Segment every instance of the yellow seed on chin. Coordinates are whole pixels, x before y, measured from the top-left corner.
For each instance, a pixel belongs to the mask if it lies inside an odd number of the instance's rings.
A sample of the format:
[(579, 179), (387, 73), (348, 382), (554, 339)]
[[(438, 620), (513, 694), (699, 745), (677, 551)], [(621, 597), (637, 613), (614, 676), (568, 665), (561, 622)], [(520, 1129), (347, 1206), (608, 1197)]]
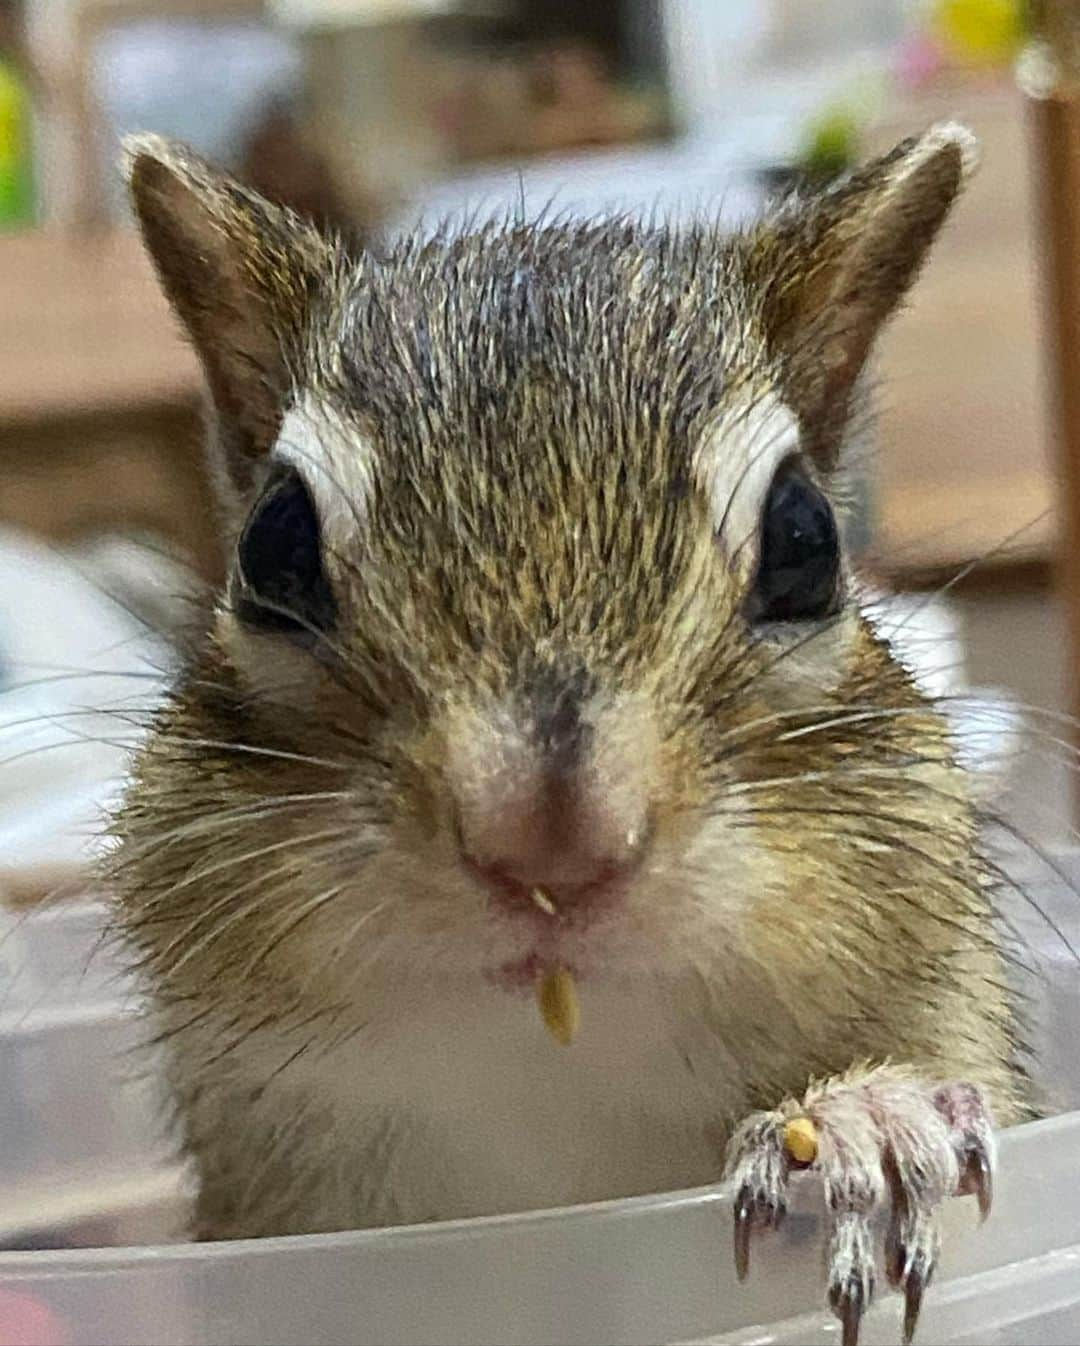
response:
[(556, 1041), (565, 1046), (571, 1045), (580, 1025), (580, 1006), (573, 976), (567, 969), (559, 968), (546, 974), (538, 985), (538, 1001), (542, 1019)]
[(818, 1132), (815, 1124), (809, 1117), (797, 1117), (787, 1122), (783, 1134), (784, 1147), (791, 1158), (799, 1164), (812, 1164), (818, 1155)]
[(557, 909), (549, 894), (543, 888), (537, 887), (531, 891), (531, 899), (537, 907), (550, 916), (555, 916), (557, 913)]

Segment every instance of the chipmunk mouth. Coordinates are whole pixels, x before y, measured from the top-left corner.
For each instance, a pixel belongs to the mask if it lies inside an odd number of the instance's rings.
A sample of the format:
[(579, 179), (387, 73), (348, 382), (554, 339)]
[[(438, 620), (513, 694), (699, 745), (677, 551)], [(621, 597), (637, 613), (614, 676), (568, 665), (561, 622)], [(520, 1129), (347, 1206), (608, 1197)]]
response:
[(486, 975), (488, 980), (499, 989), (515, 994), (531, 994), (545, 977), (562, 968), (577, 979), (581, 976), (579, 964), (537, 951), (532, 951), (522, 957), (510, 960), (489, 971)]
[(547, 936), (560, 931), (580, 932), (598, 920), (610, 916), (626, 896), (638, 866), (605, 865), (584, 881), (565, 881), (531, 880), (516, 876), (503, 867), (482, 862), (463, 852), (462, 863), (470, 877), (487, 895), (491, 911), (498, 919), (521, 929), (530, 929)]
[(512, 993), (529, 993), (547, 976), (561, 968), (577, 977), (587, 973), (584, 944), (587, 938), (587, 928), (597, 920), (598, 912), (595, 906), (584, 907), (569, 905), (561, 907), (552, 892), (536, 886), (529, 894), (517, 890), (491, 899), (490, 908), (495, 923), (517, 948), (527, 950), (499, 963), (486, 973), (489, 981), (502, 990)]
[(467, 825), (460, 811), (455, 812), (454, 833), (460, 865), (471, 882), (485, 895), (493, 929), (515, 949), (514, 956), (491, 965), (484, 976), (498, 990), (520, 996), (534, 994), (540, 1021), (557, 1044), (571, 1046), (582, 1019), (577, 985), (589, 976), (596, 927), (610, 924), (624, 907), (652, 844), (653, 818), (647, 809), (616, 825), (599, 802), (571, 780), (546, 780), (544, 788), (497, 807), (479, 823), (474, 815)]
[(527, 953), (504, 961), (488, 971), (487, 980), (500, 991), (521, 996), (533, 994), (541, 1022), (557, 1044), (569, 1047), (576, 1037), (582, 1020), (578, 984), (588, 976), (589, 951), (584, 927), (594, 924), (605, 907), (616, 906), (622, 885), (604, 880), (601, 903), (592, 892), (586, 902), (579, 891), (571, 891), (572, 901), (567, 901), (564, 894), (536, 885), (525, 891), (523, 885), (511, 885), (500, 894), (499, 918), (514, 925), (530, 947)]

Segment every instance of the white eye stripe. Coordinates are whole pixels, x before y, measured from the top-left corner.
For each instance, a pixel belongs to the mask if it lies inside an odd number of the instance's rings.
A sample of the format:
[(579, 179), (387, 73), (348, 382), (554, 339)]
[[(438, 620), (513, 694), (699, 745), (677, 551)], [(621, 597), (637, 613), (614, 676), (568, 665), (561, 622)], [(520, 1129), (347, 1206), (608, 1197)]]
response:
[[(761, 508), (779, 464), (800, 450), (800, 431), (794, 412), (770, 389), (729, 406), (710, 423), (694, 455), (693, 472), (699, 486), (710, 502), (719, 539), (741, 571), (755, 564)], [(328, 537), (343, 539), (354, 534), (367, 516), (374, 486), (374, 452), (361, 433), (311, 394), (305, 394), (284, 416), (272, 457), (293, 464), (302, 474), (314, 498), (324, 532)]]
[(774, 391), (765, 390), (727, 408), (711, 422), (694, 454), (693, 470), (696, 480), (710, 502), (719, 542), (740, 570), (749, 569), (755, 564), (762, 505), (779, 465), (800, 450), (800, 432), (796, 417)]
[(271, 455), (276, 459), (293, 464), (302, 475), (312, 493), (325, 537), (342, 539), (355, 533), (366, 517), (373, 490), (373, 451), (363, 435), (311, 395), (306, 393), (285, 415)]

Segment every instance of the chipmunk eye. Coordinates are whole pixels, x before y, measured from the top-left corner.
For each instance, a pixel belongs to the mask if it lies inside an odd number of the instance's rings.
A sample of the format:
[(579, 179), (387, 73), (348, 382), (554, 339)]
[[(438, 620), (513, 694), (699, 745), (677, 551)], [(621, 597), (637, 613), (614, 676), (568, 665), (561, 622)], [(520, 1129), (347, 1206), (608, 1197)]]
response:
[(747, 608), (751, 621), (760, 622), (821, 618), (835, 611), (839, 592), (840, 558), (838, 530), (829, 502), (792, 460), (782, 465), (773, 480), (763, 510), (758, 571)]
[(301, 475), (291, 466), (275, 474), (250, 514), (238, 544), (239, 592), (236, 612), (250, 626), (314, 640), (318, 633), (332, 628), (336, 614), (334, 598), (323, 567), (319, 521), (313, 499)]

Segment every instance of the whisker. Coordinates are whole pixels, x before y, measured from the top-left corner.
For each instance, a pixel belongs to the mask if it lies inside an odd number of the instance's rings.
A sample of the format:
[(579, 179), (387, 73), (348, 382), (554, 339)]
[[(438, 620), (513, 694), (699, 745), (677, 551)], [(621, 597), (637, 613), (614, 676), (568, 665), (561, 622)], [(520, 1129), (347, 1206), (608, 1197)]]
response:
[[(855, 818), (870, 822), (877, 827), (884, 823), (911, 829), (934, 840), (940, 839), (937, 829), (929, 824), (888, 814), (876, 809), (856, 810), (839, 806), (771, 805), (745, 810), (745, 815), (762, 816), (807, 816), (826, 817), (838, 820)], [(978, 862), (989, 869), (993, 877), (1007, 886), (1035, 911), (1076, 962), (1080, 965), (1080, 954), (1059, 925), (1020, 884), (986, 856), (980, 856)], [(914, 846), (893, 834), (875, 831), (862, 834), (866, 839), (903, 852), (926, 862), (962, 885), (967, 885), (968, 877), (957, 873), (930, 852)], [(746, 826), (740, 815), (743, 811), (730, 812), (734, 826)], [(927, 909), (926, 914), (940, 920), (946, 920), (942, 913)], [(724, 809), (715, 809), (714, 816), (724, 814)]]
[[(283, 866), (258, 874), (196, 914), (162, 950), (151, 955), (151, 963), (160, 968), (166, 967), (173, 978), (194, 958), (201, 954), (254, 911), (267, 904), (266, 886), (268, 879), (289, 873), (295, 874), (295, 866)], [(255, 889), (259, 895), (254, 902), (237, 904), (237, 898), (248, 893)], [(192, 936), (210, 922), (210, 928), (200, 939), (191, 942)], [(348, 834), (342, 830), (335, 835), (335, 840), (344, 840)], [(213, 925), (217, 917), (224, 912), (230, 913), (223, 920)], [(311, 844), (312, 837), (298, 839), (305, 844)], [(137, 921), (133, 928), (138, 929), (144, 922)], [(177, 959), (172, 956), (184, 948)], [(283, 889), (279, 888), (275, 894), (280, 895)]]
[(361, 930), (373, 919), (395, 904), (394, 899), (388, 898), (377, 904), (363, 913), (344, 935), (331, 960), (331, 966), (343, 956), (351, 951), (354, 943)]
[(197, 870), (153, 897), (152, 902), (156, 905), (163, 904), (179, 893), (216, 875), (245, 864), (259, 860), (268, 855), (299, 846), (309, 846), (325, 839), (338, 839), (349, 834), (347, 829), (340, 825), (333, 828), (286, 838), (219, 860), (205, 868)]
[[(11, 720), (0, 720), (0, 733), (11, 730), (27, 728), (46, 723), (59, 726), (59, 720), (87, 718), (116, 719), (123, 723), (135, 724), (134, 717), (141, 713), (152, 715), (152, 708), (108, 705), (97, 707), (80, 706), (64, 708)], [(78, 733), (77, 727), (71, 732)]]
[[(62, 666), (48, 666), (56, 667), (58, 671), (36, 678), (13, 683), (6, 683), (0, 690), (0, 698), (7, 695), (44, 686), (66, 682), (90, 679), (107, 679), (120, 678), (153, 682), (159, 684), (165, 681), (163, 674), (152, 670), (82, 669), (66, 669)], [(21, 663), (17, 667), (24, 668), (34, 666)]]
[(346, 885), (338, 884), (325, 890), (301, 905), (282, 926), (275, 930), (270, 939), (260, 950), (244, 969), (241, 975), (241, 980), (248, 980), (259, 970), (286, 938), (295, 933), (296, 929), (313, 915), (338, 898), (345, 889)]
[(1003, 553), (1026, 533), (1032, 531), (1053, 514), (1053, 509), (1047, 508), (1009, 534), (997, 544), (988, 548), (968, 561), (947, 581), (938, 588), (927, 594), (924, 598), (901, 623), (894, 634), (902, 631), (911, 619), (926, 611), (929, 606), (938, 601), (987, 561)]
[(282, 749), (234, 741), (195, 737), (173, 733), (159, 733), (155, 735), (156, 741), (167, 743), (174, 746), (207, 749), (229, 753), (244, 754), (338, 771), (350, 771), (355, 769), (355, 764)]
[(250, 802), (225, 809), (216, 809), (208, 815), (203, 814), (155, 833), (153, 839), (138, 846), (129, 843), (125, 845), (122, 865), (168, 847), (176, 841), (203, 836), (213, 837), (218, 832), (228, 834), (227, 824), (237, 821), (259, 821), (263, 816), (286, 812), (295, 806), (334, 802), (353, 801), (359, 798), (350, 791), (314, 791), (262, 797)]

